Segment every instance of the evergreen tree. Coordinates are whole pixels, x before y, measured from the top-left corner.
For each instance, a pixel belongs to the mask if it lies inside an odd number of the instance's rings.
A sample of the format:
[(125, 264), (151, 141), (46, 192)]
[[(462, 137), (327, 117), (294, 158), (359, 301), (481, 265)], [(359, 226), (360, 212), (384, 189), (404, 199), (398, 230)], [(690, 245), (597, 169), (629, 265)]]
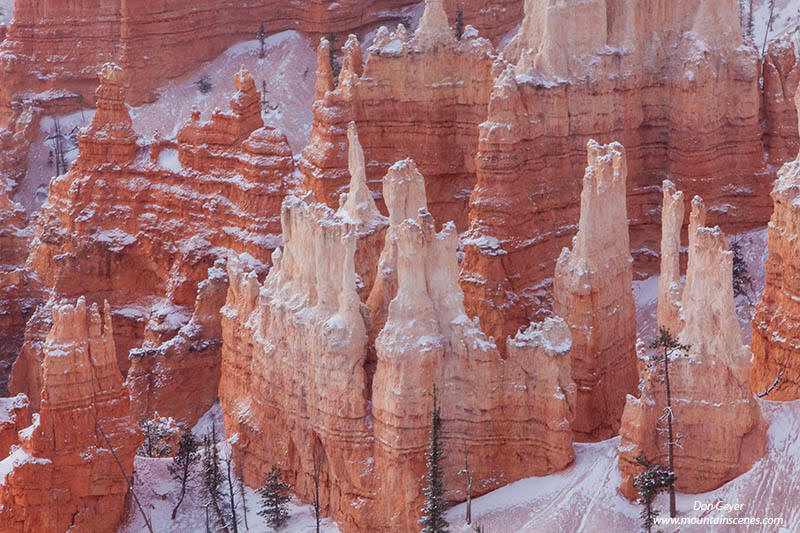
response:
[(287, 504), (290, 498), (289, 493), (293, 487), (281, 480), (281, 473), (277, 465), (273, 465), (272, 469), (263, 485), (258, 490), (262, 504), (258, 514), (263, 517), (269, 526), (278, 529), (284, 525), (289, 516)]
[(750, 293), (753, 286), (753, 281), (749, 274), (749, 271), (743, 256), (740, 241), (734, 240), (730, 246), (733, 256), (732, 280), (734, 296), (744, 296), (751, 305)]
[(463, 14), (463, 10), (459, 4), (456, 11), (455, 26), (455, 32), (456, 38), (460, 41), (463, 35), (465, 27), (464, 23)]
[(425, 499), (425, 504), (422, 510), (424, 514), (419, 523), (423, 526), (422, 533), (447, 533), (449, 525), (445, 519), (446, 503), (444, 499), (443, 473), (441, 463), (445, 456), (440, 442), (441, 434), (441, 426), (436, 385), (433, 389), (433, 405), (431, 417), (430, 442), (429, 450), (426, 454), (427, 464), (427, 472), (426, 479), (427, 485), (424, 489)]
[(668, 463), (669, 471), (672, 475), (669, 487), (670, 517), (676, 517), (676, 505), (674, 485), (674, 447), (676, 440), (673, 430), (673, 416), (671, 400), (671, 390), (669, 372), (669, 361), (672, 356), (681, 353), (687, 353), (691, 346), (680, 344), (671, 334), (668, 329), (661, 327), (657, 338), (650, 344), (650, 348), (658, 350), (653, 362), (657, 366), (663, 365), (663, 375), (665, 384), (666, 400), (666, 406), (664, 416), (667, 422), (668, 438)]
[(636, 459), (637, 462), (646, 469), (634, 478), (634, 487), (638, 489), (639, 497), (636, 502), (644, 507), (640, 515), (642, 522), (642, 526), (647, 533), (651, 533), (655, 518), (660, 513), (653, 508), (652, 504), (657, 494), (674, 485), (675, 478), (673, 473), (659, 464), (653, 464), (641, 454)]
[(202, 467), (202, 478), (204, 493), (207, 504), (211, 506), (218, 524), (221, 528), (225, 528), (228, 521), (228, 513), (222, 489), (225, 478), (221, 469), (220, 460), (216, 443), (216, 434), (214, 426), (212, 426), (212, 433), (204, 438), (204, 449)]
[(172, 519), (175, 519), (177, 511), (185, 497), (187, 484), (192, 477), (192, 468), (199, 460), (199, 443), (187, 426), (184, 430), (178, 445), (177, 452), (168, 468), (171, 476), (181, 484), (181, 491), (179, 499), (172, 513)]
[(265, 26), (263, 21), (257, 34), (257, 38), (260, 43), (260, 53), (259, 57), (263, 59), (265, 56), (265, 47), (266, 35)]

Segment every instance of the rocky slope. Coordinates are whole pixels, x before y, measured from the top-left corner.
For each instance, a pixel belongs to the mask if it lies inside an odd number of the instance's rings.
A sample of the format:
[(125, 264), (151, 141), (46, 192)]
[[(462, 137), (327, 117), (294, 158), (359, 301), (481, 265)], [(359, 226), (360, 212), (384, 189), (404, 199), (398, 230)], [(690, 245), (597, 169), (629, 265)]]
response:
[[(420, 475), (423, 471), (432, 385), (440, 385), (444, 438), (451, 453), (445, 465), (448, 500), (463, 499), (463, 480), (457, 476), (466, 455), (475, 478), (476, 494), (530, 473), (543, 474), (565, 467), (572, 459), (570, 422), (574, 414), (574, 391), (566, 355), (572, 342), (569, 330), (561, 319), (533, 325), (508, 341), (508, 359), (502, 359), (496, 347), (463, 312), (462, 296), (456, 281), (456, 233), (451, 223), (438, 233), (425, 206), (424, 179), (412, 161), (404, 160), (391, 167), (384, 181), (383, 193), (391, 213), (377, 279), (365, 306), (359, 298), (356, 271), (358, 241), (363, 239), (343, 208), (337, 213), (308, 197), (288, 196), (284, 202), (282, 218), (285, 247), (273, 254), (273, 266), (263, 284), (234, 256), (227, 263), (231, 283), (223, 315), (223, 362), (220, 392), (227, 431), (238, 436), (234, 444), (237, 459), (244, 462), (246, 482), (259, 483), (261, 474), (275, 462), (287, 473), (301, 499), (310, 499), (313, 489), (312, 471), (315, 461), (322, 462), (322, 506), (347, 531), (401, 531), (416, 526), (421, 502)], [(352, 173), (351, 191), (364, 187), (357, 169)]]
[(5, 532), (62, 531), (71, 529), (85, 531), (112, 531), (122, 520), (128, 487), (117, 464), (118, 459), (128, 476), (132, 475), (133, 457), (142, 437), (130, 412), (128, 393), (123, 385), (115, 352), (109, 304), (100, 312), (97, 305), (87, 308), (86, 300), (81, 297), (75, 305), (63, 303), (55, 306), (53, 326), (45, 340), (41, 405), (32, 425), (20, 432), (21, 445), (0, 462), (0, 528)]

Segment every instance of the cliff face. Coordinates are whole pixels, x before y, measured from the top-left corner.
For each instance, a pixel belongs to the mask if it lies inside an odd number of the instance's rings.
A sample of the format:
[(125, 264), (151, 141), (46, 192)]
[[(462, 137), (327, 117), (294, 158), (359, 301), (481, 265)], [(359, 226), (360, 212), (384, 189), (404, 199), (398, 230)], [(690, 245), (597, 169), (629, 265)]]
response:
[[(128, 370), (130, 349), (142, 348), (133, 359), (139, 367), (139, 375), (158, 369), (149, 379), (164, 386), (158, 394), (139, 380), (132, 390), (152, 397), (137, 398), (137, 406), (157, 407), (161, 415), (182, 417), (202, 414), (202, 407), (214, 400), (219, 370), (219, 324), (217, 314), (225, 295), (224, 264), (212, 270), (216, 261), (225, 258), (230, 250), (248, 254), (256, 270), (263, 271), (269, 261), (269, 253), (280, 241), (278, 213), (286, 182), (294, 167), (286, 136), (261, 122), (259, 96), (252, 78), (244, 69), (237, 74), (230, 112), (215, 111), (209, 121), (203, 123), (196, 112), (173, 140), (158, 138), (150, 144), (139, 143), (124, 103), (125, 78), (120, 68), (108, 64), (103, 70), (97, 96), (98, 109), (90, 126), (79, 134), (80, 155), (68, 173), (52, 180), (48, 200), (42, 208), (29, 265), (56, 298), (85, 294), (89, 301), (107, 299), (111, 305), (117, 354), (122, 372)], [(207, 377), (208, 383), (185, 383), (184, 377)], [(199, 285), (210, 277), (209, 283), (197, 293)]]
[(31, 426), (20, 432), (21, 446), (0, 463), (0, 521), (5, 532), (113, 530), (121, 521), (128, 488), (102, 433), (107, 437), (128, 476), (132, 473), (134, 453), (142, 439), (137, 426), (130, 414), (128, 394), (123, 385), (115, 354), (109, 305), (101, 311), (94, 304), (89, 310), (81, 297), (76, 305), (58, 304), (54, 310), (54, 322), (44, 346), (43, 383), (40, 412)]
[(800, 191), (800, 159), (784, 164), (779, 173), (772, 194), (774, 209), (769, 225), (767, 242), (769, 254), (766, 266), (767, 275), (764, 289), (752, 320), (753, 332), (751, 347), (754, 358), (751, 385), (753, 391), (760, 393), (765, 391), (778, 380), (776, 385), (766, 397), (771, 400), (792, 400), (800, 397), (800, 366), (796, 361), (797, 342), (800, 337), (800, 325), (796, 319), (800, 314), (800, 285), (799, 260), (800, 248), (797, 242), (798, 222), (800, 218), (800, 206), (797, 202)]
[[(669, 369), (674, 431), (680, 446), (675, 447), (676, 488), (682, 492), (697, 493), (712, 490), (747, 471), (765, 453), (766, 427), (760, 408), (748, 386), (750, 370), (749, 353), (742, 340), (733, 300), (732, 277), (732, 253), (720, 228), (705, 227), (706, 209), (699, 197), (695, 197), (692, 206), (686, 285), (683, 292), (683, 328), (677, 338), (681, 344), (690, 346), (684, 357), (677, 351), (670, 360)], [(628, 396), (620, 430), (619, 466), (622, 473), (622, 490), (629, 499), (637, 497), (632, 478), (641, 470), (635, 460), (640, 453), (652, 461), (667, 465), (666, 437), (663, 431), (666, 396), (662, 364), (649, 359), (649, 368), (644, 374), (640, 387), (640, 398)]]
[[(58, 0), (16, 0), (14, 8), (14, 19), (0, 48), (0, 95), (6, 106), (18, 93), (42, 93), (53, 90), (73, 92), (90, 104), (96, 84), (94, 74), (101, 65), (110, 61), (120, 64), (129, 74), (129, 101), (135, 105), (153, 99), (156, 88), (220, 54), (235, 42), (255, 38), (262, 23), (268, 34), (294, 29), (311, 35), (344, 34), (369, 27), (383, 21), (400, 20), (398, 9), (416, 2), (408, 0), (344, 0), (332, 3), (321, 0), (308, 0), (301, 2), (270, 1), (251, 3), (238, 0), (158, 3), (137, 2), (132, 4), (123, 0), (66, 3)], [(464, 20), (486, 32), (488, 36), (497, 37), (511, 29), (521, 19), (521, 4), (510, 0), (504, 0), (487, 9), (483, 2), (469, 0), (461, 3)], [(451, 23), (456, 13), (454, 0), (448, 0)]]
[(6, 192), (2, 179), (0, 179), (0, 396), (5, 396), (11, 366), (23, 343), (23, 335), (25, 324), (32, 313), (40, 297), (37, 282), (23, 265), (29, 251), (29, 242), (33, 233), (27, 228), (28, 219), (22, 206), (10, 200)]
[(342, 69), (335, 84), (328, 57), (329, 43), (322, 41), (319, 48), (316, 98), (313, 105), (314, 119), (310, 140), (303, 153), (299, 166), (305, 177), (305, 188), (314, 192), (316, 200), (334, 207), (349, 181), (344, 146), (347, 122), (355, 121), (361, 134), (367, 163), (366, 171), (372, 190), (379, 195), (381, 178), (393, 162), (408, 157), (415, 160), (426, 179), (426, 188), (430, 210), (437, 221), (454, 220), (459, 230), (466, 228), (469, 196), (475, 181), (476, 125), (485, 119), (495, 52), (490, 42), (481, 38), (473, 31), (457, 42), (440, 2), (429, 1), (415, 35), (411, 37), (404, 26), (391, 33), (384, 28), (379, 29), (363, 65), (357, 39), (352, 35), (345, 45)]
[(765, 174), (759, 120), (759, 92), (756, 50), (742, 45), (735, 1), (666, 2), (632, 3), (620, 0), (526, 1), (526, 17), (515, 40), (503, 52), (510, 63), (495, 81), (487, 117), (480, 127), (475, 188), (470, 201), (470, 217), (461, 282), (466, 295), (468, 312), (479, 317), (485, 330), (497, 338), (512, 333), (531, 318), (552, 308), (549, 294), (553, 266), (560, 250), (574, 233), (578, 215), (577, 201), (587, 139), (621, 142), (626, 148), (630, 179), (627, 186), (632, 250), (637, 274), (655, 271), (658, 244), (658, 186), (666, 174), (690, 194), (702, 194), (711, 205), (711, 220), (737, 231), (763, 223), (768, 214), (767, 190), (771, 177)]
[[(238, 461), (243, 461), (247, 483), (259, 484), (261, 473), (276, 461), (303, 500), (309, 501), (313, 493), (313, 466), (317, 459), (322, 465), (322, 505), (345, 531), (404, 531), (417, 527), (432, 385), (439, 383), (445, 444), (449, 454), (445, 464), (447, 497), (453, 501), (464, 499), (463, 480), (457, 475), (466, 456), (475, 479), (474, 491), (476, 495), (526, 475), (541, 475), (564, 468), (573, 458), (570, 423), (574, 415), (575, 387), (569, 375), (570, 330), (561, 319), (533, 325), (508, 341), (506, 360), (464, 312), (463, 297), (457, 285), (456, 236), (452, 223), (436, 234), (432, 217), (425, 208), (424, 179), (412, 161), (404, 160), (390, 168), (382, 190), (391, 215), (377, 277), (365, 306), (359, 297), (356, 280), (359, 233), (350, 218), (310, 199), (288, 195), (283, 205), (282, 223), (285, 247), (273, 253), (273, 266), (263, 284), (235, 255), (228, 260), (230, 287), (223, 313), (223, 361), (220, 394), (228, 434), (239, 434), (234, 446)], [(365, 211), (374, 213), (370, 195), (364, 195)], [(351, 192), (364, 186), (351, 182)], [(368, 268), (375, 271), (377, 256)]]
[(573, 346), (570, 355), (572, 377), (578, 388), (576, 418), (572, 429), (578, 440), (604, 440), (616, 434), (627, 394), (634, 392), (638, 379), (636, 364), (636, 323), (632, 284), (632, 270), (625, 200), (627, 172), (625, 150), (618, 142), (603, 146), (590, 139), (587, 147), (588, 159), (581, 197), (581, 212), (578, 230), (570, 249), (564, 248), (557, 262), (553, 288), (555, 313), (566, 320), (572, 332)]

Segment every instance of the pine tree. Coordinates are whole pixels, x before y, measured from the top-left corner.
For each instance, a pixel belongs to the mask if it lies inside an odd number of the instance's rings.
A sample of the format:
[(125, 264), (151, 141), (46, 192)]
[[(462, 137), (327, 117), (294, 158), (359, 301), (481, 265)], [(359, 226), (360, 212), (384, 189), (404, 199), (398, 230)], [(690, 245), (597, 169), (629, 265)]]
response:
[(187, 426), (184, 430), (178, 445), (177, 452), (168, 468), (171, 476), (181, 484), (181, 491), (179, 499), (172, 513), (172, 519), (175, 519), (178, 509), (185, 497), (187, 484), (192, 477), (192, 468), (199, 460), (199, 444), (191, 431)]
[(668, 463), (669, 471), (672, 475), (672, 480), (669, 486), (670, 513), (670, 517), (676, 517), (676, 505), (674, 483), (675, 479), (674, 472), (674, 448), (676, 440), (673, 430), (673, 416), (671, 400), (671, 390), (669, 374), (669, 360), (673, 355), (681, 353), (688, 353), (690, 346), (681, 344), (671, 334), (668, 329), (661, 327), (657, 338), (650, 344), (650, 348), (658, 350), (657, 354), (653, 361), (657, 366), (663, 364), (666, 398), (666, 405), (664, 417), (666, 419), (668, 427)]
[(655, 518), (660, 513), (652, 507), (652, 503), (658, 493), (662, 492), (668, 488), (674, 486), (675, 477), (672, 471), (665, 468), (659, 464), (654, 464), (640, 454), (636, 459), (637, 463), (646, 469), (634, 478), (634, 487), (638, 489), (639, 497), (636, 502), (644, 507), (639, 517), (642, 519), (642, 526), (647, 533), (651, 533)]
[(742, 253), (741, 243), (736, 239), (729, 245), (733, 254), (732, 282), (733, 284), (734, 296), (744, 296), (747, 301), (752, 305), (750, 295), (753, 285), (752, 277), (750, 277), (748, 268)]
[(260, 53), (259, 57), (263, 59), (265, 56), (265, 47), (266, 35), (265, 26), (263, 21), (257, 34), (257, 38), (260, 43)]
[(431, 418), (430, 441), (429, 450), (426, 454), (427, 465), (426, 486), (423, 491), (425, 495), (425, 504), (422, 510), (424, 514), (419, 523), (423, 526), (422, 533), (447, 533), (449, 525), (445, 519), (446, 503), (444, 499), (443, 473), (441, 463), (445, 456), (440, 441), (441, 426), (436, 385), (433, 389), (433, 404)]
[(214, 426), (212, 426), (212, 433), (204, 438), (204, 449), (202, 467), (202, 477), (204, 493), (207, 504), (211, 506), (219, 526), (224, 528), (228, 521), (228, 514), (222, 489), (224, 481), (224, 476), (221, 469), (220, 460), (216, 443), (216, 434)]
[(456, 11), (455, 26), (455, 33), (457, 40), (461, 40), (465, 29), (463, 15), (463, 10), (459, 3)]
[(289, 493), (293, 487), (281, 480), (281, 473), (277, 465), (273, 465), (272, 469), (263, 485), (258, 490), (262, 504), (261, 509), (257, 513), (263, 517), (269, 526), (277, 529), (283, 526), (288, 519), (289, 514), (287, 504), (290, 498)]

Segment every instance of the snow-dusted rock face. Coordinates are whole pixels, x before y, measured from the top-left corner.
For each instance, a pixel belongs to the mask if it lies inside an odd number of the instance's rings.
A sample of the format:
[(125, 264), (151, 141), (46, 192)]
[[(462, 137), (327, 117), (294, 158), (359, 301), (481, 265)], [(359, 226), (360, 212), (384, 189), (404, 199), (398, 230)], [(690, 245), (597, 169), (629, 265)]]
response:
[(666, 328), (675, 336), (682, 330), (682, 324), (680, 315), (682, 296), (680, 268), (680, 238), (684, 215), (684, 200), (682, 191), (677, 191), (674, 184), (667, 179), (662, 184), (663, 198), (662, 202), (661, 221), (662, 232), (661, 245), (660, 271), (658, 289), (657, 326)]
[(0, 180), (0, 397), (6, 394), (6, 386), (12, 364), (23, 343), (24, 326), (39, 300), (38, 285), (24, 266), (28, 252), (32, 232), (27, 229), (28, 219), (22, 206), (14, 202), (8, 196), (1, 177)]
[(129, 410), (129, 401), (116, 360), (110, 310), (107, 302), (102, 312), (95, 303), (89, 309), (84, 298), (80, 298), (75, 305), (63, 303), (55, 305), (53, 325), (44, 344), (43, 383), (40, 409), (31, 426), (20, 432), (21, 445), (0, 462), (0, 523), (3, 531), (15, 532), (84, 530), (89, 531), (111, 531), (121, 522), (128, 487), (102, 433), (108, 438), (127, 475), (131, 476), (135, 451), (141, 440), (139, 429)]
[(760, 393), (766, 391), (780, 377), (776, 385), (765, 398), (772, 400), (791, 400), (800, 398), (800, 365), (796, 354), (800, 345), (800, 267), (800, 244), (798, 240), (800, 211), (800, 158), (782, 166), (772, 192), (774, 208), (768, 231), (768, 241), (769, 257), (766, 264), (767, 275), (764, 289), (752, 320), (753, 332), (751, 347), (754, 358), (751, 386), (753, 391)]
[[(697, 493), (714, 489), (748, 470), (766, 451), (766, 427), (759, 405), (749, 387), (750, 354), (742, 339), (734, 306), (732, 282), (732, 254), (722, 230), (705, 226), (706, 209), (700, 197), (695, 197), (692, 204), (686, 286), (683, 292), (682, 318), (685, 325), (677, 340), (690, 347), (686, 356), (676, 354), (670, 359), (669, 374), (674, 434), (679, 446), (675, 446), (676, 489), (684, 492)], [(643, 374), (638, 397), (628, 396), (620, 430), (619, 466), (622, 473), (622, 491), (631, 499), (637, 497), (632, 480), (641, 469), (635, 460), (640, 453), (652, 461), (667, 465), (667, 442), (665, 410), (666, 396), (662, 364), (653, 365)]]
[(796, 157), (800, 146), (800, 139), (798, 135), (798, 115), (795, 100), (798, 86), (800, 82), (800, 27), (783, 35), (769, 43), (763, 62), (763, 87), (762, 108), (765, 124), (763, 140), (769, 163), (777, 168)]
[(757, 52), (742, 43), (735, 0), (629, 2), (624, 0), (528, 0), (525, 20), (515, 40), (503, 51), (509, 63), (498, 67), (487, 118), (481, 123), (476, 168), (476, 184), (470, 202), (469, 221), (461, 283), (467, 297), (467, 312), (479, 317), (485, 330), (496, 337), (511, 334), (521, 325), (551, 309), (550, 289), (555, 260), (574, 234), (579, 216), (578, 201), (587, 140), (592, 138), (604, 143), (619, 141), (626, 147), (629, 177), (627, 188), (632, 250), (636, 275), (656, 272), (658, 265), (660, 183), (666, 175), (690, 195), (701, 194), (709, 203), (711, 220), (729, 231), (741, 231), (764, 223), (769, 215), (768, 192), (771, 171), (764, 166), (759, 117), (760, 100)]
[[(49, 197), (41, 211), (28, 265), (56, 298), (85, 295), (90, 302), (107, 298), (112, 308), (117, 356), (123, 372), (128, 370), (130, 349), (143, 348), (135, 355), (142, 368), (158, 368), (146, 387), (134, 386), (137, 394), (149, 389), (150, 399), (141, 398), (143, 406), (191, 420), (215, 397), (219, 370), (219, 329), (217, 315), (227, 289), (223, 286), (198, 295), (198, 286), (209, 277), (224, 282), (210, 270), (218, 259), (225, 259), (230, 251), (249, 254), (260, 272), (269, 264), (269, 254), (280, 242), (279, 210), (286, 183), (294, 168), (290, 149), (283, 133), (263, 124), (260, 114), (260, 97), (250, 74), (244, 69), (235, 76), (230, 112), (215, 111), (209, 121), (202, 121), (196, 112), (173, 140), (158, 137), (148, 145), (136, 140), (124, 100), (123, 72), (110, 64), (102, 71), (97, 111), (90, 126), (79, 135), (80, 155), (67, 174), (52, 179)], [(185, 378), (208, 378), (208, 382), (188, 383), (188, 389), (180, 391)], [(41, 336), (25, 341), (31, 346), (41, 343)], [(158, 383), (166, 388), (160, 394), (151, 389)], [(197, 311), (201, 301), (213, 308)], [(193, 309), (203, 315), (192, 322)], [(44, 328), (28, 328), (41, 334)], [(24, 387), (13, 392), (32, 392)]]
[(570, 248), (564, 248), (557, 262), (553, 288), (555, 313), (566, 320), (572, 332), (573, 346), (570, 355), (572, 376), (578, 388), (577, 409), (573, 432), (578, 440), (603, 440), (617, 434), (626, 394), (634, 392), (638, 378), (636, 366), (636, 322), (632, 283), (632, 261), (630, 253), (626, 207), (626, 184), (627, 172), (625, 150), (618, 142), (602, 146), (590, 139), (587, 147), (588, 159), (581, 197), (581, 213), (578, 231)]
[[(0, 69), (0, 93), (5, 107), (18, 92), (41, 93), (49, 90), (70, 91), (81, 95), (90, 103), (96, 82), (93, 73), (108, 60), (120, 61), (121, 66), (131, 74), (130, 101), (136, 105), (154, 98), (154, 90), (218, 55), (236, 42), (255, 39), (262, 22), (267, 34), (288, 30), (297, 30), (310, 35), (340, 35), (372, 27), (379, 22), (397, 21), (401, 17), (400, 8), (417, 3), (413, 0), (321, 0), (248, 2), (240, 0), (171, 1), (168, 6), (158, 2), (138, 2), (132, 5), (122, 0), (84, 3), (64, 2), (60, 0), (17, 0), (13, 7), (14, 18), (0, 47), (4, 60)], [(479, 0), (463, 0), (458, 3), (463, 10), (464, 20), (493, 38), (503, 35), (521, 20), (522, 6), (518, 0), (500, 0), (489, 6)], [(456, 11), (456, 0), (447, 0), (446, 5), (452, 24)]]
[(30, 403), (26, 395), (19, 394), (13, 397), (0, 397), (0, 456), (7, 457), (12, 451), (11, 446), (19, 444), (19, 431), (29, 426), (31, 422)]
[[(373, 192), (380, 194), (380, 179), (394, 162), (409, 157), (415, 160), (425, 178), (429, 209), (437, 221), (454, 220), (460, 231), (466, 227), (468, 202), (475, 180), (475, 155), (478, 142), (476, 126), (485, 119), (491, 84), (491, 72), (496, 53), (490, 42), (473, 32), (458, 42), (442, 11), (441, 0), (428, 3), (416, 35), (411, 35), (404, 26), (391, 33), (385, 28), (379, 29), (363, 65), (356, 38), (351, 36), (344, 48), (344, 59), (338, 83), (334, 83), (328, 57), (329, 44), (324, 40), (320, 43), (314, 118), (310, 140), (302, 154), (299, 166), (305, 177), (305, 187), (314, 192), (317, 200), (336, 208), (339, 195), (347, 190), (348, 177), (346, 153), (342, 149), (349, 122), (354, 121), (360, 132), (367, 162), (366, 175)], [(379, 197), (379, 208), (384, 209)]]
[[(459, 475), (466, 454), (475, 478), (474, 491), (477, 495), (527, 475), (542, 475), (562, 469), (573, 460), (571, 422), (574, 415), (575, 388), (569, 373), (570, 328), (560, 318), (533, 325), (508, 340), (506, 360), (463, 310), (463, 296), (457, 284), (456, 235), (452, 222), (437, 233), (425, 203), (425, 180), (410, 159), (391, 166), (383, 191), (391, 218), (381, 259), (374, 258), (369, 268), (380, 270), (365, 307), (356, 289), (358, 225), (344, 209), (337, 212), (308, 198), (286, 197), (282, 217), (285, 247), (273, 254), (273, 267), (263, 283), (234, 255), (227, 264), (231, 283), (223, 313), (223, 361), (220, 394), (228, 434), (238, 434), (234, 444), (238, 460), (243, 461), (246, 481), (255, 486), (272, 463), (277, 461), (302, 499), (309, 501), (313, 493), (313, 456), (315, 445), (323, 457), (322, 500), (325, 509), (345, 531), (405, 531), (414, 529), (419, 518), (432, 386), (439, 385), (446, 448), (445, 479), (449, 500), (464, 500), (463, 481)], [(350, 191), (357, 192), (361, 186), (351, 182)]]

